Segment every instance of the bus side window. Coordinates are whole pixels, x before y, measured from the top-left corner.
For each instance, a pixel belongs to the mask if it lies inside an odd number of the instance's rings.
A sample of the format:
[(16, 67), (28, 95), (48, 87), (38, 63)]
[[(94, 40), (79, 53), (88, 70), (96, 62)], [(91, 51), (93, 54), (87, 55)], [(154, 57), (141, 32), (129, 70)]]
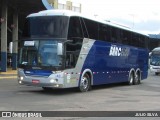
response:
[(131, 43), (131, 33), (125, 30), (122, 30), (122, 43), (126, 45), (130, 45)]
[(138, 47), (144, 48), (148, 48), (149, 40), (149, 38), (140, 34), (136, 33), (133, 33), (132, 36), (132, 44), (131, 45)]
[(71, 17), (70, 20), (69, 27), (68, 36), (68, 40), (72, 40), (72, 42), (67, 42), (66, 45), (66, 62), (65, 64), (66, 68), (70, 68), (75, 67), (76, 63), (77, 63), (78, 57), (79, 56), (82, 45), (83, 40), (84, 36), (82, 35), (84, 35), (82, 29), (82, 25), (79, 17)]
[(108, 26), (104, 24), (99, 24), (99, 40), (101, 40), (111, 42), (110, 33), (110, 26)]
[(82, 38), (83, 37), (82, 32), (81, 25), (79, 17), (71, 17), (70, 20), (69, 26), (68, 37), (69, 41), (70, 40), (75, 37), (76, 37), (79, 38), (77, 37)]
[(84, 19), (85, 24), (89, 35), (89, 38), (92, 39), (98, 40), (98, 23), (94, 21), (86, 19)]
[(82, 17), (81, 19), (80, 17), (81, 23), (83, 34), (84, 39), (85, 38), (89, 38), (88, 35), (89, 37), (88, 32), (86, 26)]
[(147, 37), (145, 37), (145, 48), (148, 48), (149, 50), (149, 38)]
[(71, 68), (75, 67), (76, 64), (79, 56), (80, 52), (82, 46), (83, 38), (72, 38), (73, 41), (71, 42), (66, 43), (66, 66), (65, 64), (66, 68)]
[(146, 44), (145, 43), (146, 41), (144, 36), (140, 36), (139, 39), (139, 41), (140, 47), (145, 48), (146, 48)]
[(133, 32), (132, 37), (132, 41), (131, 45), (138, 47), (140, 47), (139, 42), (139, 36), (136, 32), (135, 35)]
[(121, 30), (117, 28), (113, 27), (111, 27), (111, 41), (114, 43), (121, 43), (122, 42), (121, 39)]

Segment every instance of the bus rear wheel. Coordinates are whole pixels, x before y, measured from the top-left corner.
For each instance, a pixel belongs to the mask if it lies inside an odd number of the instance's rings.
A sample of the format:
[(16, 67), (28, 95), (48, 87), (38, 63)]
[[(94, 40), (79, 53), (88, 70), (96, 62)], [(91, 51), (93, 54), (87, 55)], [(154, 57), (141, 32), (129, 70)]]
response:
[(88, 92), (86, 91), (90, 90), (91, 86), (91, 80), (88, 74), (86, 72), (81, 78), (80, 84), (79, 88), (80, 92)]
[(140, 84), (140, 79), (141, 81), (140, 77), (140, 73), (138, 72), (137, 71), (134, 79), (133, 84), (136, 85)]

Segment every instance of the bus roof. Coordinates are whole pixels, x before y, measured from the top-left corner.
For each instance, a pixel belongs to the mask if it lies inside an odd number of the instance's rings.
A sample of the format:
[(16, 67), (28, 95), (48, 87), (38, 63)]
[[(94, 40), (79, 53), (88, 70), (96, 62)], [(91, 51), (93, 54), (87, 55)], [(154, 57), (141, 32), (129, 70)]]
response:
[(157, 47), (152, 50), (153, 51), (160, 51), (160, 47)]
[(54, 9), (52, 10), (45, 10), (35, 13), (33, 13), (27, 16), (28, 17), (42, 16), (70, 16), (68, 17), (73, 16), (81, 16), (81, 14), (79, 13), (68, 10), (62, 10)]
[(125, 30), (139, 34), (147, 36), (149, 36), (149, 35), (137, 32), (138, 31), (134, 31), (128, 27), (117, 23), (113, 23), (112, 21), (103, 20), (98, 18), (96, 18), (93, 16), (86, 16), (80, 13), (71, 11), (69, 10), (62, 10), (55, 9), (51, 10), (45, 10), (35, 13), (33, 13), (27, 16), (27, 17), (31, 17), (46, 16), (66, 16), (70, 17), (72, 16), (76, 16), (84, 18), (95, 21), (101, 23), (109, 25), (115, 27)]

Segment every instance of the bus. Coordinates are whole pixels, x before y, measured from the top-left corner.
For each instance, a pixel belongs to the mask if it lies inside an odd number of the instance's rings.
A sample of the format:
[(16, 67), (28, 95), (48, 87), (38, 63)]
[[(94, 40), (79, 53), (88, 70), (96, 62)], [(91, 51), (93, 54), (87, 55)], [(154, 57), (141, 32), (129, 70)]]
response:
[(154, 72), (156, 76), (157, 75), (160, 74), (160, 47), (158, 47), (154, 48), (151, 52), (150, 59), (150, 70), (153, 74)]
[(80, 14), (65, 10), (46, 10), (31, 14), (27, 16), (23, 33), (23, 36), (21, 40), (19, 40), (19, 50), (18, 57), (19, 55), (18, 70), (18, 82), (21, 84), (41, 87), (45, 90), (56, 88), (72, 88), (76, 87), (82, 92), (88, 91), (95, 85), (100, 85), (105, 84), (125, 82), (130, 85), (135, 84), (139, 84), (142, 80), (147, 78), (148, 72), (148, 58), (149, 54), (148, 47), (148, 42), (149, 36), (135, 32), (125, 27), (105, 21), (86, 16)]

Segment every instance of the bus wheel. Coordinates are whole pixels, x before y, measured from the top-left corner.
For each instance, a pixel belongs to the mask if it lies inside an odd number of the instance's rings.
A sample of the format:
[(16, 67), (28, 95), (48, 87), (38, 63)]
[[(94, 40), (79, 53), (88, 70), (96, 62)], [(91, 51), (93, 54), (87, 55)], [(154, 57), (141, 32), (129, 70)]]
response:
[(140, 77), (140, 73), (138, 72), (137, 71), (133, 82), (134, 85), (140, 84), (140, 79), (141, 81)]
[(81, 79), (79, 89), (81, 92), (86, 92), (90, 89), (91, 85), (91, 80), (88, 74), (84, 74)]
[(133, 85), (134, 77), (134, 76), (133, 72), (131, 72), (128, 79), (128, 83), (129, 85)]

